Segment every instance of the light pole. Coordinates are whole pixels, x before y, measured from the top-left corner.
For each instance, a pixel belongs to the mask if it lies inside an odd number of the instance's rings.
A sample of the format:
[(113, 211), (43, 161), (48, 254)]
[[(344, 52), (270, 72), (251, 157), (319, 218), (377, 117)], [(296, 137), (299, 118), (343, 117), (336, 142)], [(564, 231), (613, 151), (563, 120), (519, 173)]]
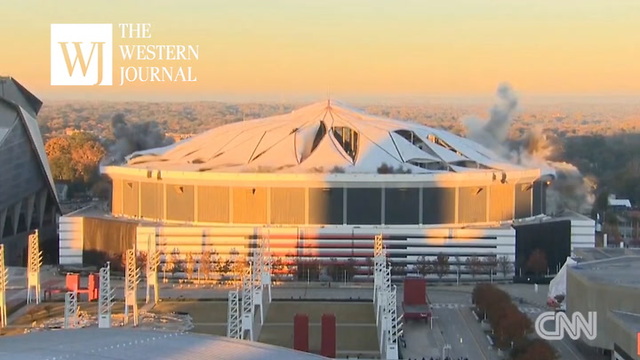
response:
[(439, 318), (436, 316), (431, 316), (430, 319), (430, 327), (432, 331), (433, 328), (433, 319), (435, 318)]
[(457, 277), (456, 280), (456, 285), (459, 286), (460, 275), (459, 272), (459, 268), (456, 268)]

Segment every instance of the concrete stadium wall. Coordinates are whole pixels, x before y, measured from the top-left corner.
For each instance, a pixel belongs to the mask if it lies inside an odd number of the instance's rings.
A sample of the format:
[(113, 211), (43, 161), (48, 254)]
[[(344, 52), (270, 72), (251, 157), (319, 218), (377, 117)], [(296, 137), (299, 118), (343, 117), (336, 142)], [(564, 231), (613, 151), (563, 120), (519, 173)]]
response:
[(137, 235), (136, 231), (139, 226), (138, 222), (106, 218), (76, 216), (78, 215), (61, 216), (58, 227), (60, 248), (59, 259), (60, 265), (77, 265), (82, 264), (100, 266), (117, 256), (122, 254), (125, 250), (134, 247)]
[[(185, 258), (187, 253), (191, 253), (198, 257), (204, 250), (215, 251), (220, 257), (225, 258), (236, 252), (241, 256), (250, 256), (260, 237), (268, 234), (272, 255), (282, 259), (316, 259), (326, 262), (331, 260), (344, 261), (352, 259), (364, 270), (373, 255), (373, 244), (375, 235), (382, 233), (392, 266), (410, 266), (409, 271), (413, 271), (411, 266), (417, 263), (419, 257), (424, 256), (431, 260), (441, 253), (451, 256), (449, 262), (454, 263), (457, 255), (462, 263), (470, 256), (507, 256), (513, 261), (515, 248), (515, 232), (511, 227), (474, 229), (422, 228), (393, 228), (338, 226), (332, 227), (234, 227), (230, 226), (210, 227), (163, 226), (159, 227), (139, 226), (137, 230), (136, 241), (137, 250), (145, 252), (153, 248), (164, 254), (176, 254), (181, 258)], [(456, 274), (456, 267), (452, 264), (449, 273)], [(460, 272), (467, 272), (466, 268)], [(166, 261), (163, 255), (162, 262)]]
[(629, 354), (637, 354), (637, 331), (631, 331), (623, 326), (621, 322), (610, 311), (615, 310), (640, 314), (640, 289), (626, 286), (619, 286), (615, 284), (606, 284), (599, 282), (595, 282), (580, 274), (574, 269), (570, 269), (567, 273), (567, 314), (578, 312), (582, 313), (585, 318), (589, 311), (597, 311), (597, 338), (592, 341), (581, 339), (590, 346), (614, 350), (614, 343), (621, 347)]
[(524, 218), (543, 213), (544, 202), (533, 199), (545, 190), (540, 183), (505, 184), (449, 187), (417, 187), (399, 183), (385, 183), (382, 189), (379, 184), (364, 183), (359, 185), (315, 187), (302, 183), (298, 186), (262, 184), (257, 183), (253, 186), (204, 185), (196, 183), (178, 184), (159, 182), (155, 179), (133, 180), (114, 178), (112, 214), (144, 220), (200, 224), (289, 225), (293, 226), (319, 224), (352, 225), (422, 225), (481, 223), (507, 221), (516, 218)]
[(75, 265), (83, 263), (84, 234), (83, 229), (83, 218), (74, 216), (61, 216), (59, 220), (59, 236), (60, 240), (59, 261), (59, 265)]

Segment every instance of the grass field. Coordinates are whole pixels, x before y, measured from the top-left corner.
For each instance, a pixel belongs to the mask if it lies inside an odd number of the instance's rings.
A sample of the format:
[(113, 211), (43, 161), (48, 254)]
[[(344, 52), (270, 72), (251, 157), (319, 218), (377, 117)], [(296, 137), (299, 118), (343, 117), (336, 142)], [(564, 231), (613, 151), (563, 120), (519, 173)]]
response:
[(296, 314), (308, 314), (310, 323), (309, 332), (309, 345), (311, 351), (316, 352), (320, 350), (321, 334), (321, 316), (326, 313), (332, 313), (336, 315), (337, 329), (337, 351), (339, 356), (354, 356), (361, 354), (377, 356), (378, 348), (377, 331), (372, 303), (330, 302), (290, 302), (272, 302), (260, 335), (259, 341), (265, 343), (291, 348), (293, 347), (293, 319)]
[(300, 313), (309, 315), (309, 323), (320, 323), (322, 314), (327, 313), (331, 313), (335, 314), (338, 324), (343, 323), (366, 324), (375, 324), (375, 317), (372, 303), (340, 302), (303, 302), (286, 301), (278, 302), (271, 303), (266, 319), (266, 323), (282, 323), (284, 322), (293, 323), (294, 314)]
[(190, 314), (193, 320), (194, 328), (190, 331), (198, 333), (226, 336), (227, 308), (227, 301), (184, 301), (180, 302), (160, 302), (151, 311), (158, 314), (174, 312), (184, 312)]

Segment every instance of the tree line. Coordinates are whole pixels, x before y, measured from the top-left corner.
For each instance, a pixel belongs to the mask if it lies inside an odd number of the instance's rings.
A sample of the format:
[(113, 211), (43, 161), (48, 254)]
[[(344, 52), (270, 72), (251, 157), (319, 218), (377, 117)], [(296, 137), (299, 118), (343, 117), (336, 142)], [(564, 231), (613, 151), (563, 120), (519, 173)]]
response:
[(558, 359), (558, 354), (548, 342), (532, 336), (532, 322), (527, 315), (521, 312), (506, 292), (491, 284), (477, 284), (472, 293), (472, 301), (475, 306), (476, 313), (480, 319), (487, 321), (491, 328), (491, 336), (495, 344), (499, 349), (508, 351), (512, 360), (537, 360), (541, 359), (550, 360)]

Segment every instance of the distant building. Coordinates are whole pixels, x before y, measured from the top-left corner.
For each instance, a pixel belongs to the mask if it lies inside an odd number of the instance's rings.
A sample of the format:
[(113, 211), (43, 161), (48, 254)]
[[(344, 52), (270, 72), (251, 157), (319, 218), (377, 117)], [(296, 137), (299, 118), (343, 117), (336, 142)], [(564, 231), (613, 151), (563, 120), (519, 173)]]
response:
[(10, 77), (0, 77), (0, 242), (5, 245), (5, 256), (8, 265), (22, 265), (26, 263), (27, 234), (38, 228), (40, 234), (41, 245), (46, 255), (57, 256), (57, 218), (60, 212), (56, 191), (36, 117), (42, 105), (41, 101), (14, 79)]
[(628, 210), (632, 208), (631, 203), (629, 199), (619, 199), (614, 195), (610, 195), (608, 199), (608, 206), (613, 210)]

